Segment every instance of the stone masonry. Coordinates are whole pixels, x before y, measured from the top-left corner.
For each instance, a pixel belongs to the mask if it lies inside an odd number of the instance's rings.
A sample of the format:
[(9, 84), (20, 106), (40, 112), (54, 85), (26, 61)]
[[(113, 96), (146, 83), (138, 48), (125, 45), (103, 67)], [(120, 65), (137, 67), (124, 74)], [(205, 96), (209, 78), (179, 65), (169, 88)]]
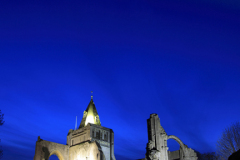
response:
[(34, 160), (48, 160), (50, 156), (54, 154), (61, 160), (115, 160), (114, 149), (114, 132), (110, 129), (102, 126), (92, 97), (91, 96), (91, 100), (87, 108), (84, 112), (82, 120), (78, 129), (74, 130), (70, 129), (67, 136), (67, 144), (65, 145), (52, 142), (43, 140), (42, 140), (39, 135), (36, 145), (35, 151)]
[[(197, 160), (197, 156), (193, 149), (187, 147), (179, 138), (173, 135), (168, 136), (163, 128), (160, 123), (160, 120), (157, 114), (151, 114), (149, 119), (147, 120), (148, 134), (148, 141), (146, 149), (146, 155), (145, 160), (177, 160), (175, 159), (184, 160)], [(178, 142), (180, 146), (180, 150), (172, 152), (168, 152), (167, 141), (169, 139), (173, 139), (177, 141)]]

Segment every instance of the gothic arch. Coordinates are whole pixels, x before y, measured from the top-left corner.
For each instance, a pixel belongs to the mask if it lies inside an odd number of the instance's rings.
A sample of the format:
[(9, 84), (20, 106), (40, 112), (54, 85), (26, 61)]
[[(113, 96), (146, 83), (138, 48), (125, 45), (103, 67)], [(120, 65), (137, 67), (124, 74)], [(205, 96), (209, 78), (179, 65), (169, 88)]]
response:
[(56, 143), (48, 141), (43, 140), (39, 137), (38, 141), (36, 143), (36, 147), (35, 151), (34, 160), (48, 160), (51, 155), (55, 154), (59, 159), (60, 160), (68, 160), (68, 153), (69, 147), (66, 145)]
[(59, 160), (64, 160), (64, 159), (61, 153), (59, 152), (61, 151), (55, 150), (51, 152), (48, 158), (49, 159), (51, 155), (56, 155), (57, 156)]
[(177, 137), (173, 135), (170, 135), (170, 137), (169, 135), (167, 139), (175, 139), (173, 140), (177, 141), (181, 148), (183, 152), (183, 156), (185, 156), (186, 155), (185, 148), (186, 147), (181, 140)]

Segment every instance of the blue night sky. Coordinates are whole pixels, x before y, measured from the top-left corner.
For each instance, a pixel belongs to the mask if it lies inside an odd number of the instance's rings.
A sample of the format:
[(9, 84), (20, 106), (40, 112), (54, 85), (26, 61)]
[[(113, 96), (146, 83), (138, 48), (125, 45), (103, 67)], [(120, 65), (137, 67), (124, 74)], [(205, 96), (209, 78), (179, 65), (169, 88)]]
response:
[[(157, 113), (166, 132), (170, 135), (175, 135), (190, 147), (202, 153), (215, 151), (215, 144), (224, 129), (232, 123), (240, 120), (240, 0), (234, 0), (131, 0), (85, 0), (51, 1), (39, 0), (23, 1), (0, 0), (0, 103), (5, 122), (0, 128), (1, 145), (4, 153), (3, 160), (32, 160), (35, 152), (35, 144), (38, 136), (45, 140), (66, 144), (66, 137), (69, 129), (74, 129), (76, 116), (78, 117), (78, 125), (90, 100), (91, 92), (103, 126), (114, 129), (115, 137), (115, 155), (118, 160), (131, 160), (145, 157), (145, 149), (147, 141), (147, 126), (146, 121), (152, 113)], [(173, 140), (169, 140), (168, 144), (171, 151), (179, 149), (179, 145)]]

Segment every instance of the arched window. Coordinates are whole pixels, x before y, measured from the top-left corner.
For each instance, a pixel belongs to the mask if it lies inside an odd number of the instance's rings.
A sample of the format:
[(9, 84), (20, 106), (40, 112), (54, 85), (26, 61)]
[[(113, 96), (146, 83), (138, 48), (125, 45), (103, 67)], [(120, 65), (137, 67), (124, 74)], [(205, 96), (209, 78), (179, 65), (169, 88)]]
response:
[(92, 137), (94, 137), (94, 129), (92, 132)]
[(106, 132), (106, 139), (104, 140), (108, 141), (108, 132)]
[(100, 134), (100, 139), (102, 139), (102, 132), (100, 131), (99, 130)]
[(100, 139), (100, 131), (96, 131), (96, 138), (99, 139)]

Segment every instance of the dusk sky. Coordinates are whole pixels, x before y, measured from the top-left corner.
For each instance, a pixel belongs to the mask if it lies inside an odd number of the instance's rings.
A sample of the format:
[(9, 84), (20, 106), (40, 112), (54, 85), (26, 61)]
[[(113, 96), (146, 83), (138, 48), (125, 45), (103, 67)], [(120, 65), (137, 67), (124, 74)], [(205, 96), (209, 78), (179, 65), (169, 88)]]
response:
[[(215, 145), (224, 129), (240, 119), (240, 0), (234, 0), (80, 0), (56, 1), (38, 0), (24, 1), (0, 0), (0, 109), (4, 115), (4, 123), (0, 128), (0, 144), (3, 150), (3, 160), (28, 160), (33, 159), (35, 152), (35, 145), (38, 136), (45, 140), (65, 144), (68, 131), (74, 128), (77, 115), (79, 126), (83, 113), (91, 99), (91, 91), (93, 91), (93, 97), (100, 119), (102, 126), (113, 129), (115, 136), (115, 155), (117, 160), (133, 160), (145, 157), (147, 138), (147, 120), (152, 112), (159, 115), (161, 124), (168, 135), (174, 135), (180, 138), (189, 147), (202, 153), (216, 151)], [(173, 140), (168, 140), (168, 146), (171, 151), (179, 149), (178, 143)]]

